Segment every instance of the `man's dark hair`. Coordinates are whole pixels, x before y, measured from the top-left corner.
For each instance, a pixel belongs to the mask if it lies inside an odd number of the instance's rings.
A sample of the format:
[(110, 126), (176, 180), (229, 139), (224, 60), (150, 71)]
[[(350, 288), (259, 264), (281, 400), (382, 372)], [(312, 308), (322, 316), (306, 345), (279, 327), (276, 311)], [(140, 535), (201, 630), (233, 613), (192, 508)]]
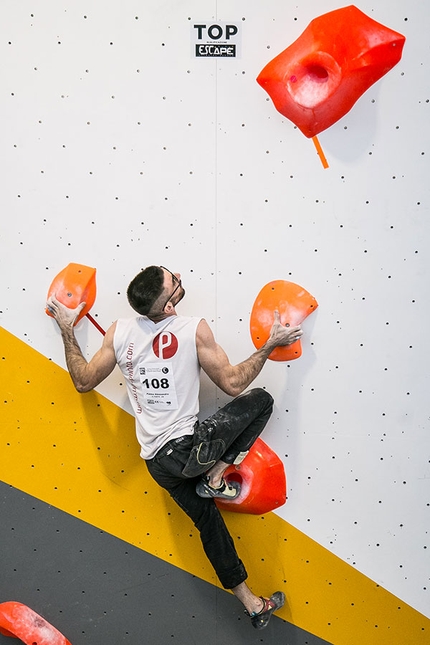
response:
[(136, 312), (142, 315), (147, 315), (150, 311), (152, 307), (163, 291), (164, 277), (164, 273), (160, 266), (150, 266), (138, 273), (130, 283), (127, 290), (127, 297), (130, 305)]

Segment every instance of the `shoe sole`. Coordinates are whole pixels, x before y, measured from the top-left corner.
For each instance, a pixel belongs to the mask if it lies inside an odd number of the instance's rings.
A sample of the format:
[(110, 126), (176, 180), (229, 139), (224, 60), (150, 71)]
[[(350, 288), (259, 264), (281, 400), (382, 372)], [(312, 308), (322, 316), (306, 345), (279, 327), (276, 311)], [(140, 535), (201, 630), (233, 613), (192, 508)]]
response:
[(273, 613), (279, 609), (282, 608), (285, 602), (285, 593), (278, 591), (271, 595), (269, 599), (275, 604), (275, 607), (269, 610), (261, 615), (253, 616), (251, 619), (253, 627), (259, 630), (264, 629), (268, 624)]
[(204, 482), (202, 481), (196, 485), (196, 491), (199, 496), (203, 498), (223, 499), (228, 500), (234, 500), (239, 496), (240, 492), (240, 488), (236, 491), (236, 495), (233, 496), (222, 493), (217, 493), (215, 489), (213, 489)]

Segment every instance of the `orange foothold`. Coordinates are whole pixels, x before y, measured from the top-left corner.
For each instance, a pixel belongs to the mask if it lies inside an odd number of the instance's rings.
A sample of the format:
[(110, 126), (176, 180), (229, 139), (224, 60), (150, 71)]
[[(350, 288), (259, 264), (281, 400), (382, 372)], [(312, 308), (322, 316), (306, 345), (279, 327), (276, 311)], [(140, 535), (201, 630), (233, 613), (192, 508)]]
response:
[(42, 617), (27, 606), (21, 603), (13, 601), (9, 601), (0, 604), (0, 632), (2, 635), (20, 639), (26, 645), (71, 645), (70, 641)]
[[(95, 301), (96, 295), (96, 269), (84, 265), (73, 263), (69, 263), (54, 279), (49, 289), (47, 298), (49, 299), (52, 295), (60, 302), (69, 308), (73, 309), (83, 302), (87, 303), (76, 320), (75, 325), (89, 312)], [(46, 313), (51, 316), (53, 316), (47, 308)]]
[[(300, 285), (284, 280), (275, 280), (265, 285), (259, 293), (252, 308), (250, 320), (250, 327), (251, 337), (255, 347), (258, 349), (268, 340), (274, 320), (274, 311), (279, 310), (281, 323), (285, 325), (294, 326), (301, 324), (305, 318), (313, 312), (318, 306), (316, 299)], [(277, 361), (289, 361), (300, 357), (302, 353), (301, 341), (299, 340), (290, 345), (282, 347), (276, 347), (269, 356), (269, 359)]]

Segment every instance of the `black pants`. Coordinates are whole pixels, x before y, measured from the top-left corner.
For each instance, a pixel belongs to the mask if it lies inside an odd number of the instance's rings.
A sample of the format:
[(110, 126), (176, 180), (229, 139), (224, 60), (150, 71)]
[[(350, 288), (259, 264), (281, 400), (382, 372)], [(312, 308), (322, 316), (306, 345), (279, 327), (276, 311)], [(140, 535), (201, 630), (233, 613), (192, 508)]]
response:
[(197, 495), (195, 488), (200, 475), (204, 473), (217, 461), (221, 459), (227, 463), (232, 464), (240, 452), (247, 452), (264, 428), (272, 412), (274, 399), (263, 389), (257, 387), (236, 398), (206, 420), (196, 426), (194, 435), (186, 436), (169, 442), (159, 450), (155, 457), (146, 462), (151, 475), (159, 485), (166, 489), (174, 500), (190, 517), (199, 531), (203, 547), (224, 588), (230, 589), (242, 583), (247, 577), (247, 572), (236, 551), (233, 540), (213, 499), (202, 498)]

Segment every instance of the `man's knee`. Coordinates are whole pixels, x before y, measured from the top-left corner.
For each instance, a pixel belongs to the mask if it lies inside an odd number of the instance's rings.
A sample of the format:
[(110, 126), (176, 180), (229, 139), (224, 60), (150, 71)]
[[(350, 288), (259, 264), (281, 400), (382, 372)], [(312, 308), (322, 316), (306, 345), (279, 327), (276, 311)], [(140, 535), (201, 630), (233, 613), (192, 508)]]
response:
[(262, 407), (266, 407), (272, 409), (274, 404), (274, 400), (270, 393), (266, 390), (262, 388), (258, 387), (250, 390), (241, 396), (246, 396), (248, 395), (255, 400), (259, 402)]

